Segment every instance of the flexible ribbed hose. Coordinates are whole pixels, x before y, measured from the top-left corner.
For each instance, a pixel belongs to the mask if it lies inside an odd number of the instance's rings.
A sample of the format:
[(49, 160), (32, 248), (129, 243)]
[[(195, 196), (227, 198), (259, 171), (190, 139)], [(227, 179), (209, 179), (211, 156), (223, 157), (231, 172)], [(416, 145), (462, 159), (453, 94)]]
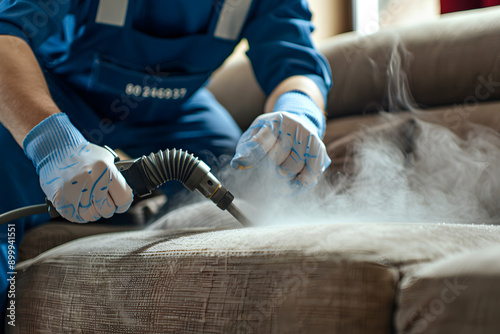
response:
[(154, 187), (158, 187), (168, 181), (175, 180), (185, 183), (199, 164), (198, 158), (186, 151), (174, 149), (171, 150), (167, 149), (162, 152), (161, 150), (156, 153), (151, 153), (148, 157), (143, 157), (142, 164), (147, 177)]

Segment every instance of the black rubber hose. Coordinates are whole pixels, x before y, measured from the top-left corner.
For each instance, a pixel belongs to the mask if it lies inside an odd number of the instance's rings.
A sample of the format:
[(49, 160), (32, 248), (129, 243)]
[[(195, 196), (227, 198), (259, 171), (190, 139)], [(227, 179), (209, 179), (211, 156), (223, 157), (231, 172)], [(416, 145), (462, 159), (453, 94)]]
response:
[(0, 215), (0, 225), (28, 216), (39, 214), (48, 213), (48, 206), (44, 203), (45, 204), (34, 205), (21, 208), (17, 209), (1, 214)]
[(152, 153), (148, 156), (144, 156), (142, 160), (142, 166), (146, 176), (151, 185), (155, 188), (171, 180), (176, 180), (185, 184), (199, 164), (200, 162), (198, 158), (186, 151), (174, 149), (170, 150), (169, 149), (155, 153)]

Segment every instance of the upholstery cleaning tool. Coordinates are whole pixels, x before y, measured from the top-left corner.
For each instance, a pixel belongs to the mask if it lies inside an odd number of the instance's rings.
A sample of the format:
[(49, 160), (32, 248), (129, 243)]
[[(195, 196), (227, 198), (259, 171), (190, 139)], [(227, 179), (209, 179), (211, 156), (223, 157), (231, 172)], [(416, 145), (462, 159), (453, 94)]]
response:
[[(115, 157), (115, 165), (137, 196), (142, 197), (150, 194), (156, 188), (171, 180), (178, 180), (191, 191), (197, 190), (204, 196), (212, 201), (222, 210), (226, 210), (238, 220), (244, 227), (253, 226), (250, 221), (233, 203), (234, 197), (210, 171), (210, 167), (193, 155), (185, 151), (176, 149), (160, 151), (140, 158), (120, 161), (115, 152), (109, 148), (105, 146)], [(0, 215), (0, 224), (34, 214), (40, 214), (48, 212), (52, 218), (59, 217), (58, 213), (51, 203), (47, 201), (47, 203), (18, 209)]]

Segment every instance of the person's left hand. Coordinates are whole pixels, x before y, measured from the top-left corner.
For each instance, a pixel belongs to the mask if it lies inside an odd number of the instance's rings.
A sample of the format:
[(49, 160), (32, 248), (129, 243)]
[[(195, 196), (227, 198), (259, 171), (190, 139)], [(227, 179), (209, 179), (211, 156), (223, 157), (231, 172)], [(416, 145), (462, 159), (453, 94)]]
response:
[(292, 188), (299, 190), (311, 188), (317, 184), (322, 173), (330, 165), (331, 161), (327, 154), (325, 146), (320, 137), (324, 130), (324, 121), (318, 121), (308, 113), (292, 112), (280, 110), (285, 105), (278, 102), (274, 112), (261, 115), (253, 122), (247, 131), (243, 134), (238, 143), (235, 156), (231, 162), (232, 166), (239, 169), (251, 168), (267, 156), (276, 164), (279, 175), (289, 182)]

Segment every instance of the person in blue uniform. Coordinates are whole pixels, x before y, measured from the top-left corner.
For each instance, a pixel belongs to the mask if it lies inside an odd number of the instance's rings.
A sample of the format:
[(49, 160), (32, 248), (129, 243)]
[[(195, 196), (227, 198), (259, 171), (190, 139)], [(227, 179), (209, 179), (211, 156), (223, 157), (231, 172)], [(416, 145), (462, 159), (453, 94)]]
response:
[[(202, 157), (207, 151), (214, 155), (233, 154), (232, 167), (244, 169), (255, 165), (263, 159), (272, 159), (276, 165), (277, 175), (298, 191), (312, 187), (330, 162), (321, 139), (325, 129), (324, 107), (331, 82), (329, 65), (313, 46), (310, 35), (313, 29), (306, 0), (36, 0), (5, 0), (0, 2), (0, 105), (1, 175), (0, 212), (43, 202), (47, 196), (62, 216), (73, 222), (87, 222), (127, 211), (133, 199), (132, 191), (114, 165), (112, 156), (103, 146), (121, 149), (133, 158), (167, 148), (182, 148)], [(204, 87), (212, 72), (219, 67), (243, 38), (247, 38), (250, 48), (247, 53), (259, 84), (268, 98), (265, 109), (243, 135), (228, 113)], [(9, 258), (7, 225), (1, 227), (0, 308), (5, 305), (10, 263), (17, 250)], [(16, 250), (25, 231), (48, 220), (47, 214), (26, 218), (16, 223), (14, 234)]]

